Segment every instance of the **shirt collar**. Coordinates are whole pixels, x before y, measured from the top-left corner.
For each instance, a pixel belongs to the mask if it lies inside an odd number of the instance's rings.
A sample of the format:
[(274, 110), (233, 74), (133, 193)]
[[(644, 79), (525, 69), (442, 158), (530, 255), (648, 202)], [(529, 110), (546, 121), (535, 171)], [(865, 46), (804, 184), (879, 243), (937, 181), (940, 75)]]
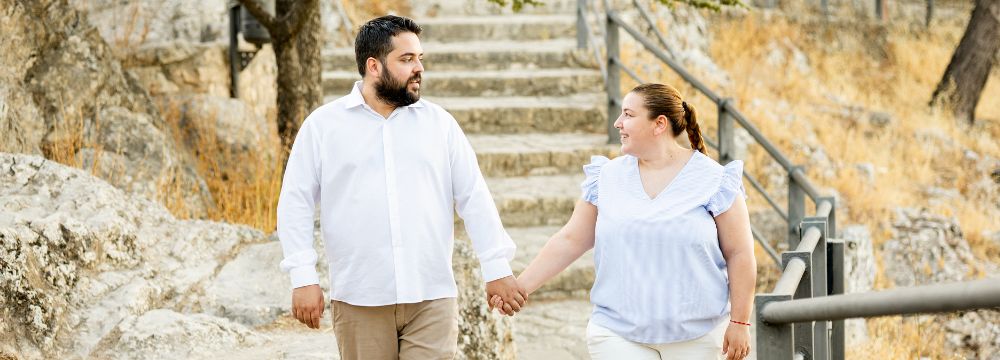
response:
[[(359, 106), (365, 104), (361, 91), (363, 84), (361, 80), (355, 82), (351, 92), (347, 97), (345, 106), (347, 108), (351, 108)], [(424, 107), (422, 99), (414, 103), (405, 107), (412, 108), (420, 108)]]

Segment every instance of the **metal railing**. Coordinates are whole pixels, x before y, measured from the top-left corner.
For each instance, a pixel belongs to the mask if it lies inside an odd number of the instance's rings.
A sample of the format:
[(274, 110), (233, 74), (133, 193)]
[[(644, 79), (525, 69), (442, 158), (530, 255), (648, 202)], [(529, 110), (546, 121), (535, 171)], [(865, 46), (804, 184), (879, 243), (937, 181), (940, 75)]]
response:
[[(851, 294), (845, 294), (844, 242), (836, 237), (836, 202), (834, 197), (822, 196), (806, 175), (803, 167), (793, 163), (737, 109), (730, 98), (721, 97), (680, 65), (663, 35), (639, 0), (632, 0), (659, 44), (658, 45), (604, 2), (604, 53), (602, 73), (606, 79), (608, 143), (618, 143), (613, 125), (621, 105), (621, 77), (623, 72), (638, 83), (646, 82), (620, 60), (620, 31), (623, 30), (651, 54), (717, 106), (717, 143), (706, 137), (706, 143), (719, 152), (719, 163), (733, 161), (736, 124), (745, 130), (787, 174), (787, 206), (783, 210), (755, 177), (744, 171), (744, 177), (786, 223), (788, 249), (779, 255), (761, 233), (751, 225), (753, 237), (775, 262), (782, 274), (771, 292), (755, 295), (757, 359), (845, 359), (845, 318), (944, 312), (1000, 307), (1000, 281), (996, 279)], [(594, 39), (587, 23), (587, 0), (578, 0), (578, 47), (587, 46), (588, 40)], [(815, 205), (815, 214), (806, 217), (806, 197)], [(589, 41), (595, 54), (602, 53), (593, 41)]]

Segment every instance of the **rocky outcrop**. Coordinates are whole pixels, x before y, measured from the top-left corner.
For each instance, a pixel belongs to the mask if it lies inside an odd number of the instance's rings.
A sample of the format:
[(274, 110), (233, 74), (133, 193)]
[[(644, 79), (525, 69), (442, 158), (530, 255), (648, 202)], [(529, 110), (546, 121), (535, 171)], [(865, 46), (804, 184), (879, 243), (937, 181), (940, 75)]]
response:
[(16, 353), (28, 359), (87, 355), (100, 346), (120, 346), (108, 336), (132, 339), (126, 318), (141, 316), (152, 309), (178, 307), (199, 295), (218, 270), (241, 246), (266, 239), (263, 234), (247, 227), (200, 221), (178, 221), (159, 204), (140, 197), (134, 197), (82, 171), (34, 156), (0, 153), (0, 244), (0, 306), (3, 310), (0, 333), (11, 334), (0, 337), (0, 352)]
[(0, 128), (4, 129), (0, 150), (36, 154), (68, 164), (90, 169), (97, 175), (130, 192), (156, 199), (160, 188), (169, 187), (183, 189), (180, 201), (196, 216), (204, 215), (211, 204), (209, 193), (187, 157), (173, 146), (173, 136), (153, 103), (141, 85), (125, 71), (104, 40), (65, 0), (48, 0), (28, 2), (1, 0), (4, 36), (1, 44), (5, 50), (0, 56), (0, 96), (5, 110), (0, 111)]
[(485, 288), (480, 275), (479, 264), (471, 245), (468, 241), (456, 240), (453, 258), (453, 268), (458, 286), (459, 328), (458, 353), (456, 360), (496, 359), (500, 360), (515, 359), (517, 354), (512, 333), (512, 324), (511, 320), (497, 313), (488, 311), (485, 294)]
[(72, 6), (84, 13), (89, 21), (97, 26), (102, 37), (109, 42), (126, 46), (147, 43), (166, 43), (179, 41), (188, 42), (209, 42), (223, 40), (228, 34), (227, 0), (176, 0), (155, 2), (108, 0), (70, 0)]
[[(956, 220), (932, 213), (925, 209), (899, 208), (896, 213), (891, 239), (883, 244), (881, 252), (885, 274), (898, 286), (909, 286), (945, 282), (954, 282), (974, 279), (979, 274), (997, 274), (993, 265), (979, 261), (973, 254)], [(989, 359), (1000, 353), (1000, 310), (978, 310), (949, 318), (945, 324), (947, 344), (952, 350), (977, 359)]]

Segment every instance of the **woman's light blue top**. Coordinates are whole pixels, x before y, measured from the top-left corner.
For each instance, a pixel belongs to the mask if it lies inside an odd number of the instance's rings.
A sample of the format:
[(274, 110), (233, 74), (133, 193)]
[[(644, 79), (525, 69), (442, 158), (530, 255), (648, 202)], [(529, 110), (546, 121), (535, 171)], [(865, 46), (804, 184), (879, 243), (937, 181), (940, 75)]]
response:
[(598, 207), (595, 246), (596, 280), (591, 292), (591, 300), (594, 306), (592, 321), (629, 340), (642, 343), (668, 343), (689, 340), (706, 334), (730, 315), (727, 265), (720, 248), (718, 233), (714, 217), (727, 211), (738, 196), (746, 196), (741, 180), (743, 161), (734, 161), (724, 167), (700, 152), (696, 152), (673, 180), (655, 198), (650, 199), (643, 188), (636, 157), (625, 155), (612, 160), (598, 156), (592, 157), (590, 164), (584, 166), (583, 199)]

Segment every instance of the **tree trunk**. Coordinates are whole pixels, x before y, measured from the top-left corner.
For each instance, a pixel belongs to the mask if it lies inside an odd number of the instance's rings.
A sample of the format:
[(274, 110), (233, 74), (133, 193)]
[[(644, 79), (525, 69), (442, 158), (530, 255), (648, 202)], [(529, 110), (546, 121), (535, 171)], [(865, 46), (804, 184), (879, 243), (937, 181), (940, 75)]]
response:
[[(290, 149), (301, 123), (309, 113), (322, 103), (321, 62), (320, 38), (321, 34), (321, 23), (318, 2), (313, 2), (313, 9), (303, 7), (296, 10), (310, 12), (301, 21), (305, 21), (298, 32), (293, 34), (291, 39), (273, 39), (278, 71), (277, 83), (278, 131), (285, 149)], [(276, 15), (280, 17), (288, 12), (295, 0), (277, 0), (276, 5)]]
[(974, 124), (975, 110), (992, 68), (996, 62), (998, 51), (1000, 51), (1000, 0), (977, 0), (966, 30), (946, 69), (942, 79), (933, 94), (930, 105), (951, 111), (955, 117), (969, 124)]
[(241, 2), (269, 32), (275, 53), (278, 72), (277, 85), (277, 125), (284, 149), (290, 149), (299, 128), (305, 117), (322, 103), (321, 56), (321, 45), (322, 29), (318, 0), (275, 0), (275, 15), (268, 14), (256, 0), (241, 0)]

